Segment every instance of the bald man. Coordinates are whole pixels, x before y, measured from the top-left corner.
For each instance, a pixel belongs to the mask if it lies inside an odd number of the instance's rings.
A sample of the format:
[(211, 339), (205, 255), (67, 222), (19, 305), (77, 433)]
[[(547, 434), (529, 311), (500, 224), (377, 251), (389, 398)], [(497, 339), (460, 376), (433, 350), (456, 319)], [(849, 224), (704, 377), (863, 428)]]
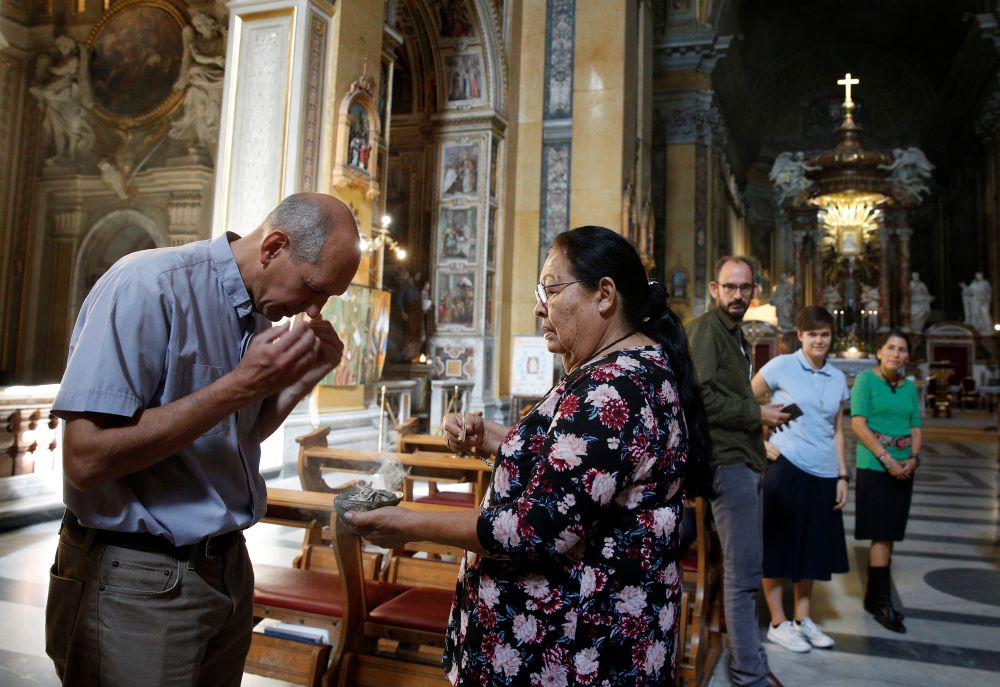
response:
[[(65, 420), (63, 451), (65, 514), (50, 585), (46, 617), (46, 649), (65, 685), (239, 685), (252, 631), (253, 574), (241, 531), (258, 521), (265, 513), (266, 489), (259, 472), (260, 442), (278, 428), (290, 411), (340, 361), (344, 346), (320, 311), (330, 297), (345, 293), (360, 263), (359, 234), (351, 211), (340, 201), (322, 194), (296, 194), (283, 200), (258, 228), (242, 238), (232, 233), (178, 247), (136, 252), (120, 260), (98, 281), (84, 303), (72, 335), (68, 363), (52, 412)], [(310, 317), (309, 323), (271, 327), (273, 322), (302, 313)]]

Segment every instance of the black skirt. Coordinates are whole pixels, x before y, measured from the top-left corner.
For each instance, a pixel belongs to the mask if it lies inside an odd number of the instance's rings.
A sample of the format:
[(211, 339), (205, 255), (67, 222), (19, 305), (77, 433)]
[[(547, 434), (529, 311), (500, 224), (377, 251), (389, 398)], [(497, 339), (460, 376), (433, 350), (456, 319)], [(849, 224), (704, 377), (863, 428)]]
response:
[(913, 490), (913, 479), (899, 480), (885, 472), (867, 469), (857, 469), (856, 474), (856, 509), (855, 540), (902, 541), (904, 538)]
[(783, 456), (768, 464), (763, 481), (763, 578), (801, 580), (830, 580), (833, 573), (843, 573), (849, 571), (842, 512), (833, 510), (836, 503), (837, 477), (825, 478), (812, 475), (800, 469)]

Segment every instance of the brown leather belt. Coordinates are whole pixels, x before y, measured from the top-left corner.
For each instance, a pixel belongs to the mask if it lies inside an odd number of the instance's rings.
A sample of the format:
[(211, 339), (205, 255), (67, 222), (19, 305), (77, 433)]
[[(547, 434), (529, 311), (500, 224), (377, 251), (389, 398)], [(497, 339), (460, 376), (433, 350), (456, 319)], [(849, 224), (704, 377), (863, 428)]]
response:
[(213, 536), (206, 537), (192, 544), (177, 546), (162, 537), (148, 533), (135, 533), (89, 528), (79, 523), (78, 518), (67, 509), (62, 520), (62, 527), (83, 536), (93, 531), (93, 542), (146, 552), (165, 554), (180, 560), (188, 560), (193, 557), (199, 557), (211, 559), (223, 556), (241, 540), (241, 530), (236, 530)]

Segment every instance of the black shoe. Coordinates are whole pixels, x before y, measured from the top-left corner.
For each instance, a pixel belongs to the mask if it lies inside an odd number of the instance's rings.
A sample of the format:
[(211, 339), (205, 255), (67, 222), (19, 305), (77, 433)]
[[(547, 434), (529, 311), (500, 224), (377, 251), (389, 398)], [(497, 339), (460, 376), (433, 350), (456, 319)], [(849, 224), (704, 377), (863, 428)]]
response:
[(877, 622), (888, 630), (899, 633), (906, 633), (907, 631), (902, 618), (892, 605), (887, 603), (881, 603), (876, 606), (870, 611)]

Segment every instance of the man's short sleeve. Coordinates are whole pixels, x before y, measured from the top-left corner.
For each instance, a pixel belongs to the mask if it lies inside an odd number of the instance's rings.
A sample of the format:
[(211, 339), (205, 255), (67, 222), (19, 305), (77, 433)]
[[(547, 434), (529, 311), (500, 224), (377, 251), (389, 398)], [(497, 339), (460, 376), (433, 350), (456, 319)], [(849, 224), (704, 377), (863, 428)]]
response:
[(66, 370), (52, 409), (57, 416), (62, 412), (98, 412), (130, 417), (151, 403), (162, 380), (170, 333), (170, 310), (167, 291), (162, 288), (156, 274), (145, 273), (135, 265), (110, 272), (97, 283), (85, 302), (73, 331)]

